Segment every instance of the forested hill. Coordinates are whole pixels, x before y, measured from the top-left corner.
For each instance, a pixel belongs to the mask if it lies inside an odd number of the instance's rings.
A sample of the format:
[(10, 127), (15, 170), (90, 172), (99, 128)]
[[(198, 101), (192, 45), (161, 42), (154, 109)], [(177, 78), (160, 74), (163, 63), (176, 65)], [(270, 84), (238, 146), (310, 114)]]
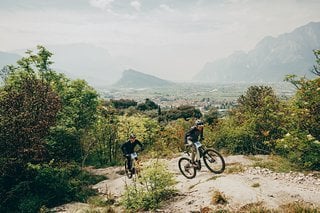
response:
[(165, 80), (161, 79), (157, 77), (150, 75), (137, 71), (130, 69), (129, 70), (125, 70), (122, 75), (121, 79), (114, 84), (114, 86), (118, 87), (129, 88), (148, 88), (161, 87), (173, 85), (175, 83)]
[(247, 53), (240, 51), (236, 52), (228, 57), (217, 61), (207, 63), (201, 71), (197, 74), (195, 78), (200, 81), (215, 82), (223, 82), (227, 83), (236, 82), (276, 82), (283, 81), (284, 76), (288, 74), (295, 74), (299, 76), (308, 76), (312, 74), (309, 71), (313, 64), (314, 60), (314, 55), (312, 54), (312, 50), (320, 48), (320, 22), (313, 22), (298, 28), (291, 32), (283, 34), (277, 37), (266, 37), (259, 42), (254, 49)]

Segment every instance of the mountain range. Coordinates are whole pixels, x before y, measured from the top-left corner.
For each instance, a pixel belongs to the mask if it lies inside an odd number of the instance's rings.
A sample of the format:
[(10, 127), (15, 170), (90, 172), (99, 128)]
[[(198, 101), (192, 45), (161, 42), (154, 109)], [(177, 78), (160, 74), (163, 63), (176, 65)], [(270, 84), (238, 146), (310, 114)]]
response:
[(152, 88), (165, 87), (174, 85), (174, 83), (166, 80), (147, 74), (131, 69), (123, 71), (122, 76), (113, 86), (115, 87), (126, 88)]
[(313, 52), (314, 49), (320, 49), (320, 22), (312, 22), (296, 29), (291, 32), (283, 34), (277, 37), (268, 36), (263, 39), (257, 44), (255, 48), (247, 53), (240, 51), (236, 52), (228, 57), (223, 59), (208, 63), (204, 67), (195, 77), (195, 80), (200, 81), (225, 83), (240, 82), (276, 82), (283, 81), (286, 74), (295, 74), (299, 76), (312, 76), (310, 70), (315, 62), (315, 58)]
[[(118, 60), (111, 56), (107, 50), (103, 48), (93, 45), (85, 43), (74, 43), (76, 44), (55, 45), (51, 45), (45, 46), (53, 55), (51, 60), (54, 62), (52, 68), (57, 71), (66, 74), (70, 78), (75, 79), (77, 78), (84, 79), (92, 85), (95, 86), (104, 86), (109, 85), (113, 83), (121, 77), (121, 71), (125, 68), (120, 65)], [(16, 64), (16, 61), (24, 56), (25, 50), (16, 50), (12, 53), (6, 52), (0, 52), (0, 69), (4, 66), (8, 64)], [(36, 54), (36, 50), (31, 48)]]
[[(263, 82), (282, 82), (286, 74), (295, 74), (299, 76), (312, 76), (310, 70), (315, 63), (315, 58), (313, 54), (313, 49), (320, 49), (320, 22), (311, 22), (292, 31), (275, 37), (268, 36), (263, 39), (249, 52), (238, 51), (226, 58), (207, 63), (203, 68), (193, 79), (200, 82), (231, 83), (237, 83), (242, 82), (246, 83)], [(76, 44), (54, 45), (45, 47), (53, 54), (52, 61), (54, 61), (53, 67), (56, 71), (65, 73), (69, 78), (79, 78), (84, 79), (94, 86), (100, 87), (113, 84), (120, 87), (152, 87), (167, 86), (173, 83), (168, 81), (132, 70), (125, 70), (121, 78), (121, 71), (125, 69), (126, 59), (113, 57), (106, 49), (89, 44), (81, 43)], [(24, 50), (18, 50), (11, 52), (0, 52), (0, 70), (4, 65), (13, 64), (22, 57)]]

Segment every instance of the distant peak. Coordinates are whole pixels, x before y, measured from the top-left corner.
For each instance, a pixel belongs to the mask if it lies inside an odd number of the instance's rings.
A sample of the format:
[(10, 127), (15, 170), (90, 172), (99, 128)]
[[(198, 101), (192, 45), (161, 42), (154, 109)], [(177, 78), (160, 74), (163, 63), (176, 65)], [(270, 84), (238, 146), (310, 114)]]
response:
[(133, 88), (143, 88), (160, 87), (172, 85), (173, 83), (170, 81), (165, 80), (152, 75), (146, 74), (142, 72), (131, 69), (128, 69), (123, 71), (122, 76), (119, 81), (114, 85), (118, 87)]

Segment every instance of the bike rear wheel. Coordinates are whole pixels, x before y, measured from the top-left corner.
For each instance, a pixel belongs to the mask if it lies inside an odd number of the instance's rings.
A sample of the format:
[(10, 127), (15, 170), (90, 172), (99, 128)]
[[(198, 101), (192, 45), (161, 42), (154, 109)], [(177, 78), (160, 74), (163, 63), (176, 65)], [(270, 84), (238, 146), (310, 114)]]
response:
[(225, 163), (224, 159), (220, 153), (213, 149), (208, 149), (204, 152), (203, 157), (203, 159), (206, 166), (210, 171), (216, 174), (218, 174), (222, 173), (225, 169)]
[(191, 160), (189, 158), (183, 157), (181, 158), (180, 158), (178, 163), (180, 172), (187, 178), (190, 179), (194, 178), (196, 175), (196, 168), (191, 164)]
[(128, 162), (126, 159), (125, 164), (125, 172), (128, 178), (131, 179), (133, 175), (133, 174), (130, 170), (129, 172), (128, 166)]

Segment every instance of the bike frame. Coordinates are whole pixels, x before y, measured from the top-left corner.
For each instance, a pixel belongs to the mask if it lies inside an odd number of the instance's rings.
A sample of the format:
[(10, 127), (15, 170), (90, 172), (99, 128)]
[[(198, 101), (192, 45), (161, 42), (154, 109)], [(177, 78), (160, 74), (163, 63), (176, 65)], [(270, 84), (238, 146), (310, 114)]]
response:
[[(201, 158), (203, 153), (203, 149), (202, 145), (200, 141), (196, 141), (198, 142), (193, 143), (196, 149), (196, 159), (198, 162)], [(201, 149), (199, 148), (202, 147)]]
[(138, 156), (136, 152), (130, 154), (131, 164), (131, 169), (135, 168), (136, 159)]

